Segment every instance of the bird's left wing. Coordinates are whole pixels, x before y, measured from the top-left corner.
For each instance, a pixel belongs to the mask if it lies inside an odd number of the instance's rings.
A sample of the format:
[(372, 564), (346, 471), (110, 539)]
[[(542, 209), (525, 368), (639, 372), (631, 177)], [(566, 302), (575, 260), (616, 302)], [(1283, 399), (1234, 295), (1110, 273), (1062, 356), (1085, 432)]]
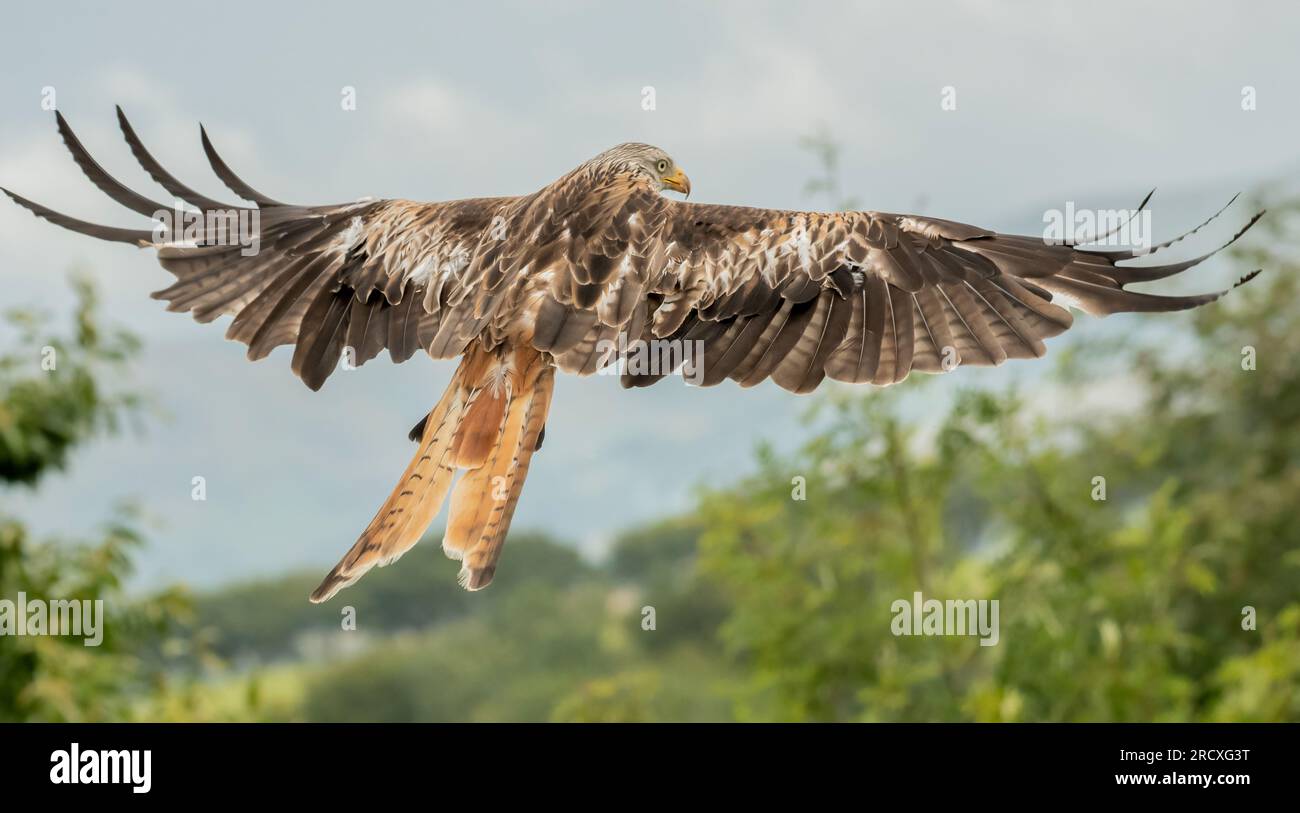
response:
[[(619, 332), (632, 344), (643, 339), (695, 343), (698, 383), (709, 386), (729, 377), (748, 387), (769, 378), (791, 392), (810, 392), (824, 379), (883, 385), (902, 381), (911, 371), (940, 372), (962, 364), (997, 365), (1008, 359), (1043, 356), (1044, 340), (1071, 327), (1070, 304), (1096, 316), (1118, 312), (1183, 310), (1215, 300), (1225, 292), (1188, 296), (1166, 296), (1128, 290), (1126, 285), (1171, 277), (1211, 255), (1171, 264), (1139, 266), (1119, 264), (1163, 249), (1188, 235), (1142, 250), (1097, 251), (920, 216), (865, 212), (816, 213), (675, 202), (643, 189), (625, 193), (619, 205), (604, 205), (600, 217), (575, 218), (575, 223), (592, 231), (572, 257), (552, 263), (538, 313), (538, 346), (555, 354), (560, 368), (587, 374), (608, 363)], [(631, 387), (655, 383), (670, 370), (623, 371), (623, 382)]]
[(94, 184), (120, 204), (156, 221), (148, 231), (102, 226), (67, 216), (3, 189), (16, 202), (53, 224), (97, 238), (157, 249), (159, 263), (177, 279), (174, 284), (153, 294), (173, 311), (190, 312), (199, 323), (233, 315), (226, 337), (247, 343), (249, 359), (261, 359), (279, 345), (294, 345), (292, 368), (311, 389), (318, 389), (342, 361), (358, 366), (387, 348), (393, 361), (402, 362), (422, 348), (438, 359), (459, 356), (489, 318), (475, 284), (467, 275), (498, 214), (511, 206), (516, 198), (489, 198), (433, 203), (380, 199), (320, 207), (280, 203), (253, 189), (230, 170), (202, 131), (202, 144), (213, 170), (232, 191), (256, 205), (251, 207), (225, 204), (194, 191), (167, 172), (143, 145), (119, 107), (119, 124), (132, 152), (147, 173), (178, 200), (174, 206), (148, 199), (119, 183), (91, 157), (61, 114), (56, 114), (59, 131), (78, 165)]

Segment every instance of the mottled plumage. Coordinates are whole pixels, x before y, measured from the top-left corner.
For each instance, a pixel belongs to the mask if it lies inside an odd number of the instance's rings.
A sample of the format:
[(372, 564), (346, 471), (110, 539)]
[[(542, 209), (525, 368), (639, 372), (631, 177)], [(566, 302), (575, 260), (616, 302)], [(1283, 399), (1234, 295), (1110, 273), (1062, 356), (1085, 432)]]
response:
[[(344, 357), (359, 366), (386, 349), (398, 363), (422, 349), (435, 358), (465, 357), (443, 399), (414, 431), (420, 451), (370, 527), (312, 596), (323, 601), (375, 565), (393, 561), (418, 540), (441, 506), (457, 468), (465, 471), (453, 492), (444, 550), (462, 561), (462, 583), (475, 590), (490, 582), (532, 454), (541, 444), (555, 369), (589, 375), (609, 360), (607, 341), (688, 340), (703, 348), (700, 383), (711, 386), (729, 377), (747, 387), (768, 379), (794, 393), (810, 392), (824, 379), (882, 385), (900, 382), (912, 371), (937, 372), (962, 364), (987, 365), (1045, 354), (1044, 340), (1071, 326), (1070, 303), (1090, 314), (1188, 309), (1223, 295), (1163, 296), (1126, 290), (1125, 285), (1173, 276), (1206, 258), (1141, 268), (1117, 264), (1177, 242), (1142, 251), (1094, 251), (922, 216), (867, 212), (804, 212), (686, 203), (664, 198), (665, 188), (689, 193), (689, 181), (664, 152), (648, 145), (620, 144), (530, 195), (430, 203), (383, 199), (314, 207), (280, 203), (249, 187), (222, 161), (203, 131), (202, 146), (218, 178), (253, 207), (236, 207), (202, 196), (167, 173), (146, 149), (119, 109), (119, 122), (132, 152), (155, 182), (202, 213), (257, 215), (259, 249), (252, 255), (206, 228), (193, 240), (175, 233), (105, 227), (70, 218), (5, 190), (13, 200), (53, 223), (95, 237), (153, 248), (176, 282), (153, 295), (202, 322), (232, 315), (227, 337), (246, 343), (250, 359), (262, 358), (278, 345), (293, 345), (292, 368), (311, 389), (319, 389)], [(146, 216), (171, 208), (124, 188), (94, 161), (59, 114), (58, 128), (78, 164), (97, 187), (126, 207)], [(672, 371), (623, 371), (626, 386), (647, 386)]]

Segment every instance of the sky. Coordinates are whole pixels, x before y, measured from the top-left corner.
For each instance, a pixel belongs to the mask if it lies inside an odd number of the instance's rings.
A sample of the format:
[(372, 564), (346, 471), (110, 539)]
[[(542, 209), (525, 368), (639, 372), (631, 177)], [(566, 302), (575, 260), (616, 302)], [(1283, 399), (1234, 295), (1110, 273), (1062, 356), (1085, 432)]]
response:
[[(113, 175), (147, 195), (167, 199), (134, 162), (117, 131), (112, 105), (122, 104), (145, 143), (171, 172), (209, 196), (232, 199), (207, 168), (197, 137), (201, 121), (228, 162), (252, 185), (280, 200), (328, 204), (368, 196), (433, 200), (531, 192), (614, 143), (642, 140), (665, 148), (692, 177), (692, 200), (783, 208), (821, 208), (804, 187), (819, 165), (799, 141), (826, 132), (842, 146), (839, 183), (868, 209), (917, 212), (1012, 232), (1041, 233), (1043, 212), (1053, 207), (1131, 207), (1152, 187), (1155, 238), (1171, 237), (1198, 222), (1237, 192), (1296, 178), (1300, 163), (1300, 12), (1290, 3), (969, 2), (946, 3), (263, 3), (223, 2), (219, 12), (143, 3), (31, 3), (6, 10), (0, 90), (0, 185), (70, 214), (107, 224), (145, 226), (89, 185), (59, 142), (46, 101), (51, 95), (91, 152)], [(289, 347), (250, 365), (241, 345), (223, 339), (226, 320), (199, 326), (147, 297), (171, 279), (145, 252), (64, 232), (0, 200), (0, 307), (36, 305), (56, 315), (50, 329), (65, 327), (72, 300), (66, 274), (83, 269), (101, 284), (106, 318), (139, 334), (145, 345), (130, 382), (158, 405), (141, 432), (99, 440), (80, 450), (68, 471), (3, 499), (39, 534), (76, 534), (106, 519), (115, 502), (132, 497), (152, 517), (137, 579), (146, 586), (180, 580), (203, 586), (334, 563), (369, 520), (413, 452), (405, 434), (441, 394), (454, 365), (418, 356), (398, 367), (382, 358), (332, 377), (320, 393), (311, 393), (288, 369)], [(760, 441), (787, 449), (798, 442), (809, 401), (774, 387), (694, 389), (673, 381), (631, 392), (600, 376), (559, 380), (543, 451), (536, 457), (513, 527), (547, 530), (596, 556), (621, 529), (689, 506), (700, 485), (732, 483), (746, 470)], [(1004, 385), (1029, 365), (1014, 362), (997, 370), (959, 369), (952, 385)], [(1217, 262), (1195, 272), (1194, 289), (1223, 288), (1245, 270)], [(1080, 326), (1051, 345), (1139, 327), (1126, 316)], [(1250, 214), (1236, 209), (1183, 256), (1206, 250)], [(206, 478), (207, 500), (190, 499), (194, 476)]]

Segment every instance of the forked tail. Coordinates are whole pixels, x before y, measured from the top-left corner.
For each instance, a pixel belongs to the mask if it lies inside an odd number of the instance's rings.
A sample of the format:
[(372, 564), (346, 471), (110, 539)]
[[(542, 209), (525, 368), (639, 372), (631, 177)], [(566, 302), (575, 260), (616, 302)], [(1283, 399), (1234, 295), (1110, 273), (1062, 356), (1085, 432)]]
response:
[(485, 350), (476, 345), (463, 358), (444, 395), (425, 420), (417, 452), (395, 488), (358, 540), (310, 596), (313, 602), (321, 603), (357, 580), (372, 567), (389, 565), (416, 544), (440, 509), (458, 468), (465, 471), (454, 488), (443, 548), (448, 557), (462, 561), (459, 583), (471, 591), (489, 585), (534, 452), (539, 447), (552, 393), (554, 369), (541, 354), (529, 348), (502, 348)]

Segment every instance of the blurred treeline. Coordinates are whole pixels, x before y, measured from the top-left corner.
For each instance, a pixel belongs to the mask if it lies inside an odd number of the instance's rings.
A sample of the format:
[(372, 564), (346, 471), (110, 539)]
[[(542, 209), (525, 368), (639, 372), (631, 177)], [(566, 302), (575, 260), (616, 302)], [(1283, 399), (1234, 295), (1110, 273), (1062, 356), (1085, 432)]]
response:
[[(1214, 306), (1169, 317), (1162, 332), (1137, 331), (1140, 319), (1111, 318), (1086, 346), (1055, 342), (1034, 384), (979, 390), (980, 372), (914, 378), (890, 390), (839, 388), (813, 398), (808, 443), (787, 457), (760, 449), (753, 475), (709, 488), (695, 512), (624, 533), (601, 564), (587, 563), (558, 541), (515, 532), (492, 588), (473, 595), (458, 590), (434, 534), (394, 567), (376, 571), (323, 607), (305, 601), (320, 573), (295, 574), (197, 595), (126, 596), (121, 590), (138, 532), (130, 515), (113, 521), (98, 542), (38, 541), (11, 519), (0, 526), (0, 599), (27, 593), (109, 598), (109, 636), (97, 651), (67, 639), (0, 638), (0, 719), (331, 720), (1300, 720), (1300, 369), (1292, 355), (1300, 345), (1300, 203), (1277, 205), (1230, 262), (1266, 273)], [(99, 388), (133, 352), (125, 337), (100, 337), (90, 291), (82, 284), (78, 328), (53, 372), (39, 370), (31, 348), (52, 343), (30, 315), (16, 317), (28, 340), (0, 361), (0, 475), (10, 488), (26, 487), (133, 403)], [(918, 591), (935, 598), (1000, 600), (1000, 641), (982, 648), (974, 637), (894, 637), (890, 604)], [(343, 629), (347, 606), (355, 609), (356, 630)]]

